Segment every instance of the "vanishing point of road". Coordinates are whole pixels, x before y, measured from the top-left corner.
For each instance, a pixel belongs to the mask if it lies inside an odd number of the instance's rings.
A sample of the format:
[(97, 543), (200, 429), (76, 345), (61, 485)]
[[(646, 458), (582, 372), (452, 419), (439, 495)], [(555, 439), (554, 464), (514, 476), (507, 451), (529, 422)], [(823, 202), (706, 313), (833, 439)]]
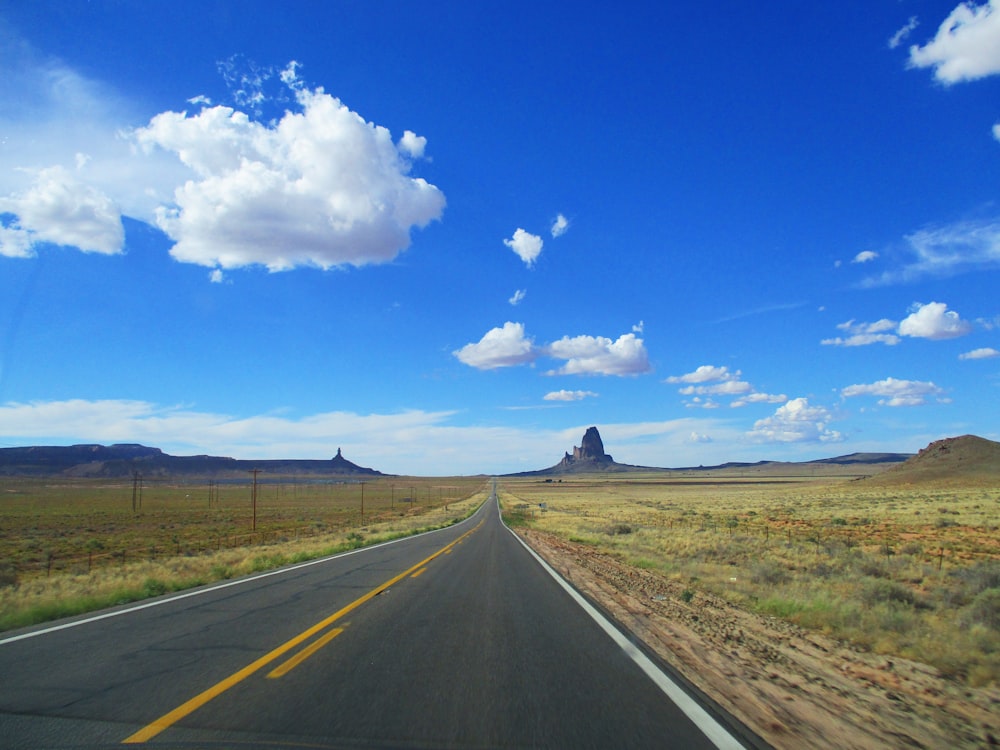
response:
[(704, 708), (675, 685), (628, 639), (576, 596), (501, 523), (495, 494), (471, 518), (447, 529), (106, 612), (0, 636), (0, 744), (5, 748), (101, 748), (124, 743), (155, 747), (336, 748), (737, 748), (744, 746)]

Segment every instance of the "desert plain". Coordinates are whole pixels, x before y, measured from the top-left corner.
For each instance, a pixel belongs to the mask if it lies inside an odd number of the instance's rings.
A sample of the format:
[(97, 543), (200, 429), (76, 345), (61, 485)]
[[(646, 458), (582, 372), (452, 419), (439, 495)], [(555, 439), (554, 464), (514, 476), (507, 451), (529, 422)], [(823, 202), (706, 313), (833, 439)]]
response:
[[(505, 521), (563, 576), (631, 633), (682, 681), (749, 728), (763, 744), (778, 748), (991, 747), (1000, 742), (1000, 487), (994, 455), (974, 456), (982, 445), (951, 441), (893, 468), (780, 464), (687, 471), (661, 471), (498, 478), (498, 494)], [(230, 578), (455, 523), (489, 498), (491, 483), (486, 477), (424, 478), (384, 477), (333, 482), (273, 478), (257, 487), (255, 508), (248, 482), (151, 482), (141, 487), (123, 480), (4, 477), (0, 483), (0, 629), (14, 628)]]

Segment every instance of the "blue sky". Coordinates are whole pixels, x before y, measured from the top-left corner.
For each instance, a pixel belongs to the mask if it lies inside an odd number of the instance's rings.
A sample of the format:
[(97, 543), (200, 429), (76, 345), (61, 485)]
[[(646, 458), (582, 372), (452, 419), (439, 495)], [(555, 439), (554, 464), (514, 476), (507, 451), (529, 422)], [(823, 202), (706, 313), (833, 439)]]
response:
[(772, 2), (577, 4), (502, 3), (0, 2), (0, 445), (139, 442), (182, 455), (207, 453), (245, 458), (346, 458), (387, 472), (432, 475), (511, 472), (550, 466), (596, 424), (610, 453), (624, 463), (673, 467), (768, 459), (805, 460), (862, 451), (915, 451), (934, 439), (968, 433), (1000, 440), (1000, 3), (892, 1), (827, 3)]

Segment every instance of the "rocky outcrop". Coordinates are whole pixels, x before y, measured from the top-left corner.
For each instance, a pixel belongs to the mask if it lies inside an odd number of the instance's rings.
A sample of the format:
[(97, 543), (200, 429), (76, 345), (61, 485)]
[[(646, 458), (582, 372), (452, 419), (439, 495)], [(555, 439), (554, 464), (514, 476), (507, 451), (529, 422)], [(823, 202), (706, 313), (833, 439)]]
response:
[(583, 465), (591, 465), (595, 468), (599, 468), (603, 465), (615, 463), (611, 455), (605, 453), (604, 446), (597, 427), (592, 426), (587, 429), (579, 446), (573, 448), (572, 454), (566, 453), (559, 466), (568, 469)]

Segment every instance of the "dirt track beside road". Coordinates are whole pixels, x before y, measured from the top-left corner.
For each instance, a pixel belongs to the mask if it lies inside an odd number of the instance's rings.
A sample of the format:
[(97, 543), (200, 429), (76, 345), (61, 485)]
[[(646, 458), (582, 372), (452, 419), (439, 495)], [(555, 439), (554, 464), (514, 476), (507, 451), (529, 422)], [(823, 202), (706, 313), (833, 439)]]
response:
[(847, 645), (780, 620), (743, 611), (721, 598), (699, 591), (685, 602), (682, 584), (650, 571), (629, 566), (612, 556), (547, 533), (521, 528), (517, 532), (570, 583), (600, 605), (672, 667), (777, 749), (827, 748), (831, 750), (883, 748), (985, 748), (1000, 746), (1000, 689), (974, 689), (942, 678), (934, 668), (917, 662), (858, 651)]

